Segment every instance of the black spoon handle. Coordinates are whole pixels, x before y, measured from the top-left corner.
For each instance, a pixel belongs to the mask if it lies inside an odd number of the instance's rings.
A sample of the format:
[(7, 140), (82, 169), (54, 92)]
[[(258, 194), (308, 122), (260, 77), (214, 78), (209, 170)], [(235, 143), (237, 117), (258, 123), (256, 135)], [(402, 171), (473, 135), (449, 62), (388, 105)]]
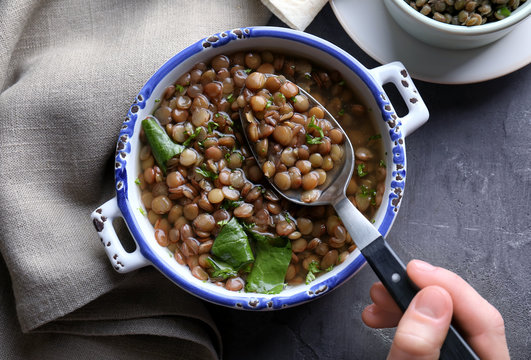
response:
[[(362, 249), (361, 252), (375, 273), (391, 295), (402, 311), (405, 311), (418, 291), (418, 289), (407, 276), (406, 267), (386, 241), (380, 236)], [(447, 336), (441, 349), (440, 359), (480, 359), (453, 326), (450, 326)]]

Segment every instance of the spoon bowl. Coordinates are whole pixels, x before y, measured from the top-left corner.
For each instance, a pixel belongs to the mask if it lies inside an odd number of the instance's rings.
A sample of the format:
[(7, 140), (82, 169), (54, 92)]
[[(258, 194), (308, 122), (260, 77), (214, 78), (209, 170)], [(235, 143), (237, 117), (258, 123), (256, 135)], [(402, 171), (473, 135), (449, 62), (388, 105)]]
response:
[[(327, 172), (327, 178), (325, 182), (316, 189), (318, 196), (314, 201), (308, 202), (302, 200), (303, 192), (297, 189), (281, 190), (272, 179), (266, 176), (270, 184), (280, 195), (288, 200), (301, 205), (308, 205), (312, 206), (327, 205), (337, 202), (339, 197), (346, 197), (345, 193), (348, 183), (352, 176), (354, 165), (355, 156), (352, 144), (348, 136), (334, 117), (318, 101), (302, 88), (297, 86), (300, 93), (307, 97), (310, 104), (321, 107), (324, 113), (324, 119), (330, 121), (334, 127), (340, 130), (343, 134), (344, 141), (342, 145), (344, 151), (344, 155), (340, 162), (334, 163), (334, 168)], [(240, 108), (240, 117), (245, 138), (250, 150), (260, 166), (262, 166), (263, 162), (257, 153), (248, 136), (247, 127), (254, 118), (251, 109)], [(267, 78), (275, 75), (265, 74)], [(242, 92), (246, 89), (243, 87)]]

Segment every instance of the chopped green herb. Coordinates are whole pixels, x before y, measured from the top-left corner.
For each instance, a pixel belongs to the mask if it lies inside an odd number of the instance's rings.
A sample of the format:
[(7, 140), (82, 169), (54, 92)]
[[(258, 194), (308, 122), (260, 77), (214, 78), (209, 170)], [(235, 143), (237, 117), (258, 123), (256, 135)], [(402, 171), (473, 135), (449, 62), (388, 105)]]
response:
[[(208, 133), (212, 133), (213, 131), (219, 127), (219, 124), (213, 121), (209, 121), (207, 124)], [(216, 115), (218, 115), (217, 113)]]
[(252, 70), (253, 69), (247, 68), (249, 69), (244, 70), (245, 73), (249, 74)]
[(204, 146), (204, 140), (200, 140), (202, 141), (198, 141), (198, 145), (203, 148)]
[(360, 185), (361, 195), (365, 197), (369, 196), (375, 199), (376, 191), (375, 189), (370, 189), (366, 186), (364, 185)]
[(228, 223), (230, 221), (228, 220), (220, 220), (222, 221), (218, 221), (217, 224), (221, 227), (222, 227)]
[(294, 70), (295, 69), (295, 65), (291, 65), (290, 68), (290, 69)]
[(381, 167), (386, 168), (386, 164), (384, 160), (382, 160), (384, 159), (380, 160), (379, 165)]
[(311, 262), (310, 261), (308, 272), (307, 274), (305, 283), (308, 284), (316, 279), (316, 278), (315, 274), (320, 272), (319, 266), (319, 262), (315, 260)]
[(315, 129), (319, 132), (320, 136), (321, 137), (312, 137), (311, 135), (307, 134), (306, 135), (306, 142), (311, 145), (323, 143), (322, 138), (323, 140), (324, 134), (322, 128), (315, 124), (316, 120), (315, 115), (312, 115), (308, 128)]
[(369, 174), (365, 171), (366, 167), (364, 163), (359, 163), (357, 167), (357, 173), (359, 177), (363, 177)]
[(196, 169), (195, 167), (195, 172), (205, 177), (206, 178), (210, 178), (213, 180), (217, 179), (218, 177), (219, 176), (215, 173), (211, 171), (206, 168), (206, 164), (203, 163), (201, 168), (197, 167)]
[(496, 12), (497, 17), (502, 19), (511, 15), (511, 11), (505, 6), (499, 8)]
[(344, 109), (340, 109), (338, 113), (339, 117), (340, 116), (344, 115), (345, 111)]
[(244, 230), (248, 231), (252, 230), (255, 226), (255, 223), (251, 223), (243, 222), (244, 221), (240, 222), (240, 223), (244, 229)]
[(184, 88), (183, 86), (179, 85), (175, 85), (176, 89), (176, 91), (180, 93), (183, 92)]
[(297, 101), (296, 97), (294, 96), (290, 98), (293, 103), (296, 103)]
[(220, 114), (218, 113), (216, 113), (215, 116), (217, 118), (219, 118)]
[(372, 140), (376, 140), (381, 139), (381, 134), (375, 134), (377, 135), (370, 136), (368, 140), (370, 141)]
[(313, 145), (315, 144), (319, 144), (323, 143), (323, 142), (320, 137), (315, 137), (315, 138), (308, 134), (306, 134), (306, 140), (307, 144)]
[(224, 156), (225, 160), (229, 161), (229, 160), (231, 153), (230, 152), (226, 152)]
[(162, 100), (158, 99), (155, 99), (154, 102), (156, 103), (158, 103)]
[(202, 127), (197, 127), (192, 135), (191, 133), (190, 136), (181, 144), (186, 147), (190, 145), (193, 140), (200, 134), (201, 128)]
[(138, 209), (140, 213), (144, 216), (146, 216), (146, 213), (144, 209), (140, 207)]
[(234, 98), (233, 94), (229, 94), (226, 98), (226, 99), (229, 103), (233, 103), (236, 99)]
[(286, 96), (281, 93), (279, 91), (277, 94), (277, 98), (278, 97), (281, 99), (285, 99), (283, 100), (287, 99), (284, 97)]
[(317, 125), (316, 124), (316, 119), (315, 115), (312, 115), (310, 122), (308, 126), (310, 128), (316, 129), (319, 133), (320, 134), (320, 138), (323, 138), (324, 136), (324, 134), (322, 128)]
[(291, 218), (290, 218), (288, 213), (286, 212), (283, 213), (283, 214), (285, 221), (289, 224), (293, 223), (292, 222)]
[(343, 80), (339, 82), (338, 85), (343, 86), (345, 83), (345, 81)]
[(141, 183), (140, 179), (138, 178), (136, 178), (134, 182), (136, 183), (134, 184), (140, 185)]
[(326, 270), (328, 272), (332, 271), (334, 267), (334, 265), (329, 266)]
[(229, 200), (225, 199), (222, 204), (221, 207), (225, 209), (226, 210), (231, 210), (239, 206), (242, 202), (243, 201)]
[(375, 219), (372, 219), (371, 222), (373, 225), (375, 223)]
[(304, 75), (306, 79), (311, 79), (312, 78), (310, 73), (307, 73)]
[(264, 108), (268, 109), (272, 104), (273, 106), (273, 101), (270, 99), (268, 99), (266, 105), (267, 106)]

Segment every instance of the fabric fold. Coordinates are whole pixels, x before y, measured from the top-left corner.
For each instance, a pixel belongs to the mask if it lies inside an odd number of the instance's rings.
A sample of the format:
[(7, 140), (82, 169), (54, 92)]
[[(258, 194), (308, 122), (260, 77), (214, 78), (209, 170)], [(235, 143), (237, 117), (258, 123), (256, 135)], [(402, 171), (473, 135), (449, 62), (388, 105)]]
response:
[(305, 30), (328, 1), (326, 0), (262, 0), (262, 3), (276, 16), (291, 28), (302, 31)]
[[(8, 340), (12, 358), (25, 358), (15, 352), (31, 350), (18, 348), (14, 344), (26, 344), (29, 339), (54, 339), (58, 336), (76, 348), (75, 342), (111, 348), (114, 342), (106, 337), (121, 338), (116, 343), (129, 344), (135, 336), (142, 336), (142, 343), (154, 342), (155, 346), (147, 346), (141, 351), (146, 356), (164, 341), (173, 350), (177, 343), (208, 358), (214, 358), (221, 347), (219, 334), (202, 301), (181, 290), (153, 269), (143, 269), (124, 275), (115, 273), (105, 255), (90, 219), (90, 212), (114, 195), (113, 185), (114, 153), (119, 129), (131, 103), (142, 86), (163, 63), (185, 47), (214, 33), (239, 27), (266, 24), (271, 13), (257, 0), (209, 1), (208, 6), (201, 2), (156, 1), (152, 2), (62, 0), (51, 2), (9, 0), (4, 2), (0, 14), (0, 165), (0, 182), (3, 186), (0, 196), (0, 252), (4, 261), (0, 293), (4, 295), (1, 319), (14, 332), (9, 339), (0, 335), (0, 350)], [(54, 358), (75, 358), (64, 347)]]

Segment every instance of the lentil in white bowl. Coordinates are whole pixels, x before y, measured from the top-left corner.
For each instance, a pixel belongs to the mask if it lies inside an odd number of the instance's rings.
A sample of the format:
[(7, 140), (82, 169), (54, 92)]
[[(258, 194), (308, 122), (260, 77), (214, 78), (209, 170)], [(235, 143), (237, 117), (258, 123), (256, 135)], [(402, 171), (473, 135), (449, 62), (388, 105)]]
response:
[[(453, 25), (450, 18), (450, 24), (432, 19), (433, 15), (427, 16), (411, 6), (409, 1), (399, 0), (384, 0), (384, 3), (389, 12), (399, 26), (412, 36), (423, 42), (433, 46), (450, 49), (471, 49), (487, 45), (495, 41), (499, 40), (517, 26), (528, 18), (531, 13), (531, 1), (526, 1), (519, 6), (508, 16), (501, 20), (490, 22), (475, 26), (469, 26)], [(475, 18), (466, 16), (462, 19), (465, 24), (470, 20), (470, 25), (475, 24)], [(475, 1), (473, 2), (479, 5), (479, 2)], [(491, 9), (491, 11), (496, 11), (496, 9)], [(432, 1), (427, 3), (435, 3)], [(443, 16), (439, 14), (436, 16)]]

